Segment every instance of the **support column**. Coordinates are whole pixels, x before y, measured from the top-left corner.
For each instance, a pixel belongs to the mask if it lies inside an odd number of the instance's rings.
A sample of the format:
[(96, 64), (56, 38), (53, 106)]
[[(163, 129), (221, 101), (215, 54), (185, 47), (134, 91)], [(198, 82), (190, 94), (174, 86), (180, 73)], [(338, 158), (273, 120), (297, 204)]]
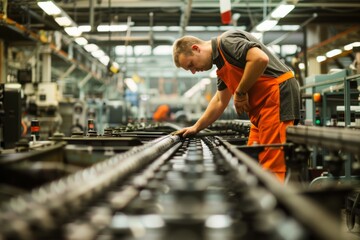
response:
[(0, 40), (0, 83), (5, 83), (6, 81), (6, 71), (5, 50), (5, 44), (3, 40)]
[[(326, 27), (315, 25), (309, 24), (306, 29), (306, 33), (307, 37), (306, 42), (307, 40), (307, 48), (318, 44), (326, 39)], [(316, 75), (324, 73), (326, 73), (326, 67), (322, 66), (326, 63), (319, 63), (315, 60), (317, 56), (308, 56), (307, 60), (308, 62), (306, 63), (308, 68), (308, 76)]]
[(42, 81), (40, 82), (51, 82), (51, 53), (50, 44), (49, 46), (48, 44), (43, 46), (42, 57)]

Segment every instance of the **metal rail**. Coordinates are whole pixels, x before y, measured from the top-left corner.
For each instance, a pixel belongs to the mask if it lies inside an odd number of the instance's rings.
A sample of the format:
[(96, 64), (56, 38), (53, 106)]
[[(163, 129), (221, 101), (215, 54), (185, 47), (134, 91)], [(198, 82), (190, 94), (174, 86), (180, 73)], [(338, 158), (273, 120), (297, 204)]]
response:
[[(285, 187), (278, 182), (270, 173), (261, 169), (256, 160), (226, 142), (221, 143), (226, 147), (220, 149), (226, 155), (228, 155), (227, 160), (228, 164), (232, 166), (232, 170), (236, 173), (237, 179), (241, 180), (244, 179), (246, 174), (253, 174), (259, 182), (253, 185), (263, 186), (270, 191), (283, 206), (290, 212), (292, 216), (309, 229), (315, 234), (315, 239), (334, 240), (344, 239), (340, 231), (339, 223), (329, 214), (323, 209), (299, 194), (294, 187)], [(242, 165), (246, 166), (246, 170), (241, 166)], [(315, 215), (317, 219), (313, 219)]]
[[(139, 147), (135, 147), (125, 153), (116, 155), (105, 161), (71, 175), (65, 178), (51, 183), (33, 191), (29, 194), (24, 195), (11, 200), (0, 208), (0, 239), (6, 239), (11, 238), (28, 240), (29, 239), (38, 239), (40, 234), (44, 234), (56, 230), (57, 224), (63, 223), (72, 215), (79, 211), (112, 185), (129, 175), (141, 169), (172, 147), (181, 138), (169, 135), (143, 145)], [(19, 229), (19, 221), (22, 227)]]
[(307, 126), (291, 126), (286, 129), (287, 137), (287, 141), (293, 142), (299, 144), (313, 145), (330, 149), (342, 150), (356, 155), (360, 155), (360, 131), (356, 129), (340, 128), (321, 127)]

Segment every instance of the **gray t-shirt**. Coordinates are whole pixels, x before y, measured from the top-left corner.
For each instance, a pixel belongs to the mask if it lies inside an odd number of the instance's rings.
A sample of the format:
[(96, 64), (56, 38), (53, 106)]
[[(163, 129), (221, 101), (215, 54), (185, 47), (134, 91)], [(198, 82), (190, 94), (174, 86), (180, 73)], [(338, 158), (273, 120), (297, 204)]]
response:
[[(253, 47), (257, 47), (266, 53), (269, 58), (269, 64), (262, 75), (275, 78), (291, 70), (288, 66), (287, 66), (276, 56), (268, 50), (268, 48), (249, 33), (241, 30), (230, 30), (221, 35), (221, 42), (220, 47), (227, 61), (233, 65), (243, 69), (245, 68), (247, 51)], [(292, 78), (280, 84), (280, 120), (283, 121), (300, 119), (300, 98), (299, 85), (296, 79)], [(218, 42), (217, 38), (212, 38), (213, 62), (219, 70), (224, 65), (224, 61), (221, 56), (218, 50)], [(217, 85), (219, 91), (221, 91), (228, 87), (226, 85), (219, 77)]]

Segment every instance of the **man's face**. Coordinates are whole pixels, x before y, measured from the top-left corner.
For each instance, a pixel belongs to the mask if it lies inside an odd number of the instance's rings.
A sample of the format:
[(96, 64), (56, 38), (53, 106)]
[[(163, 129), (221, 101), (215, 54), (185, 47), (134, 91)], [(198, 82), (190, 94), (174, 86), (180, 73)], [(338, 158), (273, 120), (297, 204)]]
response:
[(187, 56), (184, 54), (180, 54), (179, 57), (179, 62), (181, 67), (187, 71), (191, 71), (194, 75), (196, 72), (206, 71), (211, 69), (212, 67), (212, 61), (211, 54), (208, 53), (202, 50), (200, 46), (196, 45), (192, 45), (192, 51), (193, 55)]

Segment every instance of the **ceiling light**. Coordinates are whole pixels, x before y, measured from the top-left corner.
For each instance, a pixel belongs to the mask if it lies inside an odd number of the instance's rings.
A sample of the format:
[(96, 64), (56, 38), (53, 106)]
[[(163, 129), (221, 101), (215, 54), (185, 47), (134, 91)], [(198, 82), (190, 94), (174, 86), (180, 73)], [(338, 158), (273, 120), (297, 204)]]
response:
[(126, 46), (120, 45), (122, 46), (116, 46), (115, 49), (115, 53), (118, 55), (126, 56), (125, 55), (129, 56), (133, 55), (133, 47), (131, 46)]
[(334, 49), (330, 51), (325, 54), (326, 56), (326, 57), (330, 58), (340, 54), (342, 51), (339, 49)]
[(134, 80), (131, 78), (125, 78), (124, 81), (129, 90), (133, 92), (137, 92), (138, 91), (138, 87)]
[(82, 37), (77, 37), (76, 39), (75, 37), (75, 42), (80, 45), (83, 46), (81, 45), (86, 45), (88, 42), (86, 38)]
[(135, 45), (133, 51), (134, 49), (134, 54), (137, 56), (151, 55), (151, 46), (149, 45)]
[(84, 46), (84, 49), (88, 52), (92, 52), (97, 50), (100, 48), (95, 44), (88, 44)]
[(73, 22), (72, 21), (69, 17), (64, 16), (62, 17), (56, 17), (55, 20), (60, 26), (68, 26), (72, 25)]
[(251, 36), (252, 35), (257, 39), (259, 40), (262, 39), (263, 35), (263, 33), (257, 32), (251, 32)]
[(167, 31), (167, 26), (155, 26), (151, 28), (154, 30), (152, 31), (156, 31), (161, 32)]
[(232, 20), (234, 21), (238, 21), (238, 20), (241, 16), (241, 14), (239, 13), (234, 13), (232, 16)]
[(219, 31), (219, 27), (215, 26), (208, 26), (206, 27), (207, 31)]
[(51, 1), (41, 1), (37, 3), (38, 5), (43, 11), (49, 15), (57, 15), (61, 13), (62, 12), (60, 8), (58, 7), (57, 7), (55, 3)]
[(260, 23), (260, 24), (256, 26), (256, 30), (262, 32), (270, 30), (278, 23), (278, 20), (273, 20), (269, 19), (267, 20), (266, 20)]
[(65, 27), (64, 29), (66, 33), (70, 36), (72, 36), (77, 37), (81, 35), (83, 33), (76, 27)]
[(282, 4), (280, 5), (271, 13), (271, 17), (276, 18), (283, 18), (290, 12), (295, 8), (295, 5), (289, 4)]
[(205, 31), (206, 29), (206, 27), (204, 26), (187, 26), (186, 29), (186, 31)]
[(360, 42), (354, 42), (350, 44), (349, 44), (345, 46), (344, 45), (344, 50), (349, 51), (353, 49), (353, 47), (359, 47), (360, 46)]
[(170, 45), (160, 45), (156, 47), (153, 50), (153, 54), (156, 55), (168, 55), (171, 51), (172, 53), (172, 46)]
[(321, 62), (325, 61), (326, 60), (326, 56), (322, 56), (321, 54), (321, 56), (317, 56), (316, 59), (316, 61), (320, 63)]
[(135, 27), (132, 27), (132, 31), (144, 31), (145, 32), (150, 31), (150, 27), (144, 26), (139, 26)]
[(304, 68), (305, 70), (305, 64), (303, 63), (299, 63), (298, 67), (299, 65), (299, 69), (303, 70)]
[(94, 51), (93, 52), (92, 50), (91, 55), (96, 58), (101, 58), (99, 57), (105, 56), (105, 52), (103, 50), (99, 49)]
[(281, 51), (283, 55), (294, 55), (297, 51), (298, 47), (297, 45), (285, 44), (286, 45), (282, 45), (281, 49), (283, 50)]
[(97, 31), (102, 32), (120, 32), (125, 31), (129, 28), (128, 27), (127, 25), (100, 25), (97, 27)]
[(106, 66), (109, 64), (110, 60), (109, 56), (105, 56), (107, 55), (101, 57), (100, 56), (99, 61)]
[(300, 25), (282, 25), (281, 28), (281, 30), (286, 31), (297, 31), (300, 27)]
[(79, 26), (78, 28), (81, 32), (85, 33), (83, 32), (90, 32), (91, 30), (91, 26), (89, 25), (81, 25), (83, 26)]
[(180, 28), (179, 26), (169, 26), (168, 29), (168, 31), (173, 31), (177, 32), (181, 29)]

